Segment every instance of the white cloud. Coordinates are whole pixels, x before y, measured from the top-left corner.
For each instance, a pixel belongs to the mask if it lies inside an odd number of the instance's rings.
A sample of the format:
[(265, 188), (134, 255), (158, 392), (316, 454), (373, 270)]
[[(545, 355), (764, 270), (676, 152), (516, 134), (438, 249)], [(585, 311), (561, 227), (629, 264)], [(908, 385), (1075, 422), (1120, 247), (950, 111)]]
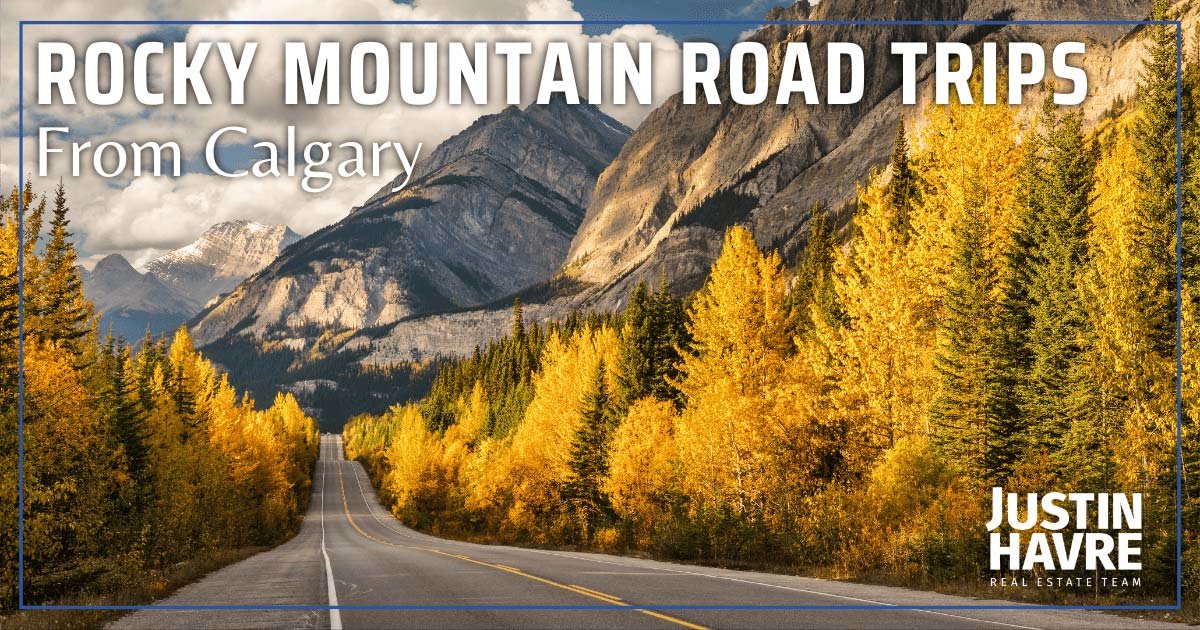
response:
[[(35, 107), (33, 42), (40, 39), (70, 41), (80, 50), (88, 42), (99, 40), (129, 41), (153, 33), (153, 27), (26, 26), (25, 77), (26, 127), (24, 172), (32, 173), (37, 165), (33, 120), (60, 120), (94, 142), (177, 141), (192, 159), (203, 150), (203, 143), (216, 128), (234, 124), (247, 127), (256, 138), (282, 143), (288, 124), (297, 126), (301, 140), (402, 142), (407, 148), (423, 141), (423, 158), (440, 141), (466, 127), (478, 116), (503, 109), (502, 81), (489, 80), (494, 91), (489, 106), (402, 106), (394, 101), (378, 106), (286, 106), (282, 104), (282, 45), (284, 41), (341, 41), (345, 49), (357, 41), (532, 41), (536, 51), (542, 41), (571, 41), (573, 50), (582, 51), (587, 41), (650, 41), (655, 51), (656, 105), (678, 89), (677, 42), (647, 25), (626, 26), (598, 36), (587, 36), (577, 25), (467, 25), (455, 27), (404, 25), (267, 27), (199, 25), (188, 28), (186, 38), (191, 45), (202, 39), (259, 42), (243, 107), (193, 105), (145, 107), (129, 97), (112, 108), (89, 105)], [(198, 172), (180, 177), (107, 180), (90, 173), (66, 181), (73, 209), (72, 226), (84, 236), (84, 255), (120, 252), (139, 264), (156, 252), (185, 244), (214, 222), (242, 218), (287, 225), (305, 234), (339, 219), (399, 172), (394, 160), (378, 178), (338, 180), (325, 194), (304, 193), (295, 179), (224, 178)], [(113, 0), (69, 0), (57, 3), (49, 16), (44, 0), (8, 1), (0, 11), (4, 58), (15, 59), (17, 19), (401, 20), (434, 19), (580, 20), (569, 0), (417, 0), (411, 4), (397, 4), (389, 0), (346, 0), (330, 3), (298, 3), (281, 0), (187, 0), (173, 4), (150, 0), (138, 4)], [(0, 63), (0, 81), (9, 88), (0, 91), (0, 124), (7, 135), (0, 139), (0, 186), (11, 186), (17, 178), (16, 66)], [(653, 106), (605, 106), (605, 110), (632, 127), (653, 110)], [(215, 49), (206, 68), (214, 87), (223, 83)], [(60, 159), (48, 182), (34, 182), (44, 191), (57, 182), (67, 161)], [(527, 60), (528, 74), (541, 67), (539, 54)], [(491, 71), (499, 75), (502, 69), (497, 59)], [(222, 94), (214, 91), (214, 102), (220, 103)]]

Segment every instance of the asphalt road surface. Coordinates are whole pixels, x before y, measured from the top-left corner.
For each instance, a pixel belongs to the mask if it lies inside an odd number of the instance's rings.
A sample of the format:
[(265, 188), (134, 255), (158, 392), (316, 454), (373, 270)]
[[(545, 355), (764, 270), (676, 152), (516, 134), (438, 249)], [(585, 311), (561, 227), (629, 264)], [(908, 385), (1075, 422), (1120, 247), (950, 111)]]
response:
[[(701, 567), (605, 555), (472, 544), (441, 539), (408, 529), (381, 506), (361, 464), (343, 459), (340, 436), (323, 435), (313, 498), (299, 535), (283, 545), (220, 570), (155, 604), (167, 606), (242, 606), (239, 610), (141, 610), (116, 621), (110, 627), (124, 629), (196, 628), (702, 628), (989, 628), (1175, 628), (1182, 627), (1092, 612), (1044, 610), (920, 610), (903, 608), (863, 610), (864, 606), (996, 605), (1006, 602), (971, 599), (896, 588)], [(723, 610), (684, 608), (678, 606), (819, 606), (818, 610)], [(415, 606), (404, 611), (363, 608), (389, 605)], [(264, 605), (293, 607), (282, 609), (253, 609)], [(555, 607), (592, 607), (572, 611)], [(836, 605), (861, 608), (837, 610)]]

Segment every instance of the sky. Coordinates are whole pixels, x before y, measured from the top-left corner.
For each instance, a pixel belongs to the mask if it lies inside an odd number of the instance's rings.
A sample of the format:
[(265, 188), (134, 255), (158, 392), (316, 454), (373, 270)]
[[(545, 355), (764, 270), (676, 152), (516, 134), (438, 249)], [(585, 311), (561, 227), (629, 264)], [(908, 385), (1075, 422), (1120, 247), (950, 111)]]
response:
[[(707, 0), (576, 0), (573, 6), (586, 20), (760, 20), (769, 9), (777, 5), (785, 6), (791, 4), (785, 0), (749, 0), (733, 1)], [(705, 40), (724, 45), (736, 39), (752, 25), (665, 25), (660, 28), (679, 41)], [(596, 26), (585, 30), (593, 33), (605, 27)]]
[[(278, 0), (56, 0), (5, 0), (0, 9), (0, 163), (0, 187), (15, 186), (20, 171), (37, 174), (37, 127), (66, 125), (72, 132), (58, 141), (100, 142), (176, 141), (184, 148), (185, 172), (179, 177), (99, 177), (88, 166), (81, 177), (69, 177), (66, 158), (52, 161), (48, 178), (33, 177), (37, 190), (48, 191), (63, 176), (72, 208), (72, 226), (85, 263), (118, 252), (140, 267), (159, 254), (189, 243), (214, 222), (239, 219), (286, 224), (304, 235), (340, 219), (400, 172), (395, 157), (377, 177), (339, 179), (325, 193), (305, 193), (293, 177), (223, 179), (202, 168), (204, 141), (219, 127), (236, 124), (249, 128), (252, 138), (221, 155), (230, 160), (247, 160), (251, 141), (267, 140), (284, 146), (287, 125), (295, 125), (301, 145), (309, 140), (401, 142), (410, 152), (422, 142), (422, 156), (481, 115), (502, 109), (503, 100), (495, 97), (487, 107), (453, 106), (438, 102), (424, 107), (382, 106), (284, 106), (281, 80), (276, 74), (283, 41), (380, 41), (419, 40), (532, 41), (563, 40), (581, 48), (588, 42), (649, 42), (655, 47), (655, 81), (678, 80), (678, 73), (659, 64), (684, 41), (709, 40), (727, 47), (753, 25), (637, 25), (643, 20), (752, 20), (761, 18), (774, 3), (762, 0), (709, 1), (653, 0), (417, 0), (405, 4), (386, 0), (341, 0), (325, 3)], [(247, 105), (238, 108), (220, 104), (229, 97), (214, 89), (212, 106), (144, 106), (129, 97), (114, 105), (36, 106), (35, 47), (36, 41), (69, 41), (81, 52), (92, 41), (113, 40), (131, 47), (145, 40), (198, 42), (205, 39), (260, 42), (247, 87)], [(628, 20), (629, 25), (411, 27), (407, 26), (327, 27), (289, 27), (27, 26), (25, 58), (25, 164), (17, 165), (17, 19), (182, 20), (186, 19), (481, 20)], [(656, 84), (653, 105), (603, 108), (633, 128), (676, 88)]]

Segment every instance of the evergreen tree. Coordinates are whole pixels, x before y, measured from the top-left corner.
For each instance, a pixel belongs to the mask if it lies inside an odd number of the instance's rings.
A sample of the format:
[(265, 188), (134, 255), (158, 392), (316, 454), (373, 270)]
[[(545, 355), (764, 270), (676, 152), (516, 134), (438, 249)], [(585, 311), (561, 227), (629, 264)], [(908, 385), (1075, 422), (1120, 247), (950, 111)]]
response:
[(137, 398), (144, 411), (148, 412), (152, 410), (154, 405), (154, 396), (153, 389), (156, 369), (162, 369), (165, 353), (161, 341), (155, 340), (148, 327), (139, 347), (139, 351), (133, 365), (135, 387), (137, 394)]
[(621, 338), (621, 352), (618, 364), (618, 374), (614, 402), (625, 411), (636, 401), (648, 394), (654, 376), (653, 359), (651, 355), (653, 308), (652, 299), (644, 281), (639, 281), (631, 292), (628, 304), (621, 315), (624, 323)]
[(679, 403), (679, 393), (673, 382), (678, 375), (681, 347), (686, 347), (687, 331), (682, 301), (670, 295), (669, 282), (663, 277), (655, 293), (651, 294), (643, 280), (638, 283), (631, 294), (629, 303), (622, 315), (624, 323), (621, 341), (621, 352), (618, 361), (616, 389), (613, 396), (616, 415), (623, 415), (634, 402), (648, 396)]
[(182, 363), (177, 363), (173, 365), (168, 364), (171, 370), (170, 375), (169, 390), (174, 412), (181, 420), (185, 428), (185, 441), (190, 434), (187, 428), (196, 428), (198, 419), (195, 413), (195, 398), (189, 382), (186, 370)]
[(1024, 229), (1028, 278), (1029, 326), (1026, 340), (1031, 361), (1028, 378), (1025, 383), (1022, 408), (1030, 428), (1032, 445), (1047, 452), (1059, 449), (1080, 404), (1079, 397), (1091, 388), (1080, 382), (1080, 363), (1088, 327), (1087, 314), (1079, 298), (1078, 280), (1088, 261), (1088, 238), (1091, 231), (1089, 208), (1094, 182), (1095, 155), (1085, 143), (1080, 116), (1076, 111), (1060, 117), (1050, 98), (1043, 117), (1044, 133), (1040, 143), (1045, 152), (1032, 170), (1029, 185), (1034, 192), (1028, 198)]
[(688, 326), (688, 316), (684, 299), (675, 297), (672, 293), (671, 285), (664, 272), (660, 277), (652, 304), (657, 323), (653, 339), (655, 352), (654, 369), (655, 376), (652, 380), (651, 395), (660, 400), (671, 401), (678, 407), (682, 406), (682, 395), (675, 384), (680, 375), (680, 366), (683, 354), (689, 352), (692, 342)]
[(563, 488), (562, 495), (563, 499), (587, 525), (584, 538), (588, 537), (588, 533), (609, 511), (608, 499), (601, 490), (604, 479), (608, 473), (607, 450), (609, 437), (615, 425), (611, 406), (612, 402), (607, 389), (605, 363), (601, 360), (593, 377), (591, 387), (582, 404), (582, 423), (575, 435), (571, 446), (569, 463), (570, 476)]
[(891, 180), (888, 185), (888, 195), (892, 210), (892, 229), (899, 234), (907, 235), (911, 227), (911, 208), (920, 199), (916, 173), (911, 167), (909, 159), (909, 145), (902, 116), (898, 122), (896, 138), (890, 160)]
[[(1043, 137), (1035, 132), (1027, 135), (1021, 147), (1022, 155), (1018, 177), (1015, 223), (1011, 235), (1011, 245), (1000, 252), (997, 278), (999, 295), (994, 333), (999, 350), (995, 357), (997, 386), (1011, 393), (1015, 413), (998, 416), (993, 432), (996, 445), (992, 461), (998, 480), (1008, 475), (1025, 456), (1030, 439), (1030, 421), (1024, 412), (1022, 396), (1029, 391), (1025, 386), (1032, 368), (1033, 358), (1029, 348), (1029, 333), (1033, 320), (1030, 292), (1031, 266), (1041, 231), (1041, 213), (1045, 211)], [(1052, 99), (1046, 99), (1047, 106), (1052, 107)]]
[[(1136, 232), (1132, 236), (1146, 267), (1140, 309), (1155, 321), (1151, 346), (1165, 357), (1174, 351), (1175, 244), (1177, 203), (1176, 192), (1177, 122), (1180, 114), (1177, 104), (1177, 47), (1175, 27), (1171, 25), (1153, 25), (1149, 28), (1150, 44), (1137, 92), (1141, 114), (1134, 125), (1133, 138), (1141, 161), (1134, 171), (1139, 193), (1132, 206)], [(1152, 20), (1168, 20), (1170, 3), (1166, 0), (1154, 0)]]
[(521, 299), (518, 297), (514, 298), (512, 320), (512, 331), (511, 335), (514, 340), (521, 340), (524, 336), (525, 328), (523, 318), (523, 309)]
[(1004, 377), (1002, 336), (997, 333), (997, 309), (991, 297), (997, 278), (993, 264), (988, 260), (984, 243), (987, 227), (977, 208), (969, 204), (961, 221), (953, 227), (952, 272), (945, 299), (945, 314), (939, 325), (939, 345), (935, 366), (942, 379), (941, 393), (931, 412), (935, 443), (969, 478), (992, 481), (1002, 478), (1014, 457), (1010, 450), (1013, 420), (1017, 413), (1014, 397)]
[(829, 223), (828, 212), (822, 204), (816, 203), (810, 213), (807, 248), (805, 258), (798, 267), (794, 288), (788, 293), (785, 305), (789, 312), (788, 327), (793, 336), (803, 334), (811, 330), (815, 323), (813, 317), (815, 313), (825, 325), (835, 327), (842, 322), (844, 315), (838, 303), (833, 277), (835, 242)]
[(140, 480), (145, 470), (148, 449), (147, 442), (146, 413), (135, 398), (135, 384), (129, 373), (132, 362), (131, 352), (119, 338), (110, 348), (107, 354), (111, 362), (107, 385), (103, 393), (102, 398), (111, 434), (126, 456), (128, 471), (134, 478)]
[(82, 286), (77, 267), (77, 256), (68, 227), (70, 222), (67, 216), (69, 211), (64, 186), (60, 183), (56, 191), (49, 236), (45, 251), (41, 282), (43, 286), (37, 314), (39, 333), (50, 341), (73, 343), (89, 332), (88, 325), (92, 316), (91, 304), (83, 297)]

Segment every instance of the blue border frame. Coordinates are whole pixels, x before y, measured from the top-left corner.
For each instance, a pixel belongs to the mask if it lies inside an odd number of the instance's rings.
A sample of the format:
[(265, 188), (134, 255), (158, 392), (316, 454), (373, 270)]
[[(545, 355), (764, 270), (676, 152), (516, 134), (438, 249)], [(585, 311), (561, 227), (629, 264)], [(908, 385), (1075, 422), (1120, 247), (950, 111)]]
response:
[[(211, 25), (222, 26), (300, 26), (401, 25), (424, 26), (491, 25), (580, 26), (623, 26), (631, 24), (668, 25), (817, 26), (1006, 26), (1010, 25), (1041, 26), (1174, 26), (1176, 31), (1176, 145), (1176, 393), (1176, 601), (1174, 605), (1129, 606), (1125, 605), (928, 605), (655, 605), (642, 608), (657, 610), (771, 611), (838, 610), (1086, 610), (1177, 611), (1182, 609), (1182, 282), (1182, 121), (1183, 85), (1183, 26), (1180, 20), (793, 20), (775, 21), (753, 20), (615, 20), (203, 20), (20, 20), (18, 42), (18, 150), (19, 188), (24, 189), (24, 38), (26, 26), (146, 25), (169, 26)], [(186, 605), (31, 605), (24, 600), (24, 247), (18, 247), (18, 549), (18, 610), (108, 610), (112, 611), (161, 610), (199, 611), (332, 610), (573, 610), (581, 611), (630, 610), (631, 606), (605, 605)], [(19, 195), (18, 243), (24, 243), (24, 195)]]

